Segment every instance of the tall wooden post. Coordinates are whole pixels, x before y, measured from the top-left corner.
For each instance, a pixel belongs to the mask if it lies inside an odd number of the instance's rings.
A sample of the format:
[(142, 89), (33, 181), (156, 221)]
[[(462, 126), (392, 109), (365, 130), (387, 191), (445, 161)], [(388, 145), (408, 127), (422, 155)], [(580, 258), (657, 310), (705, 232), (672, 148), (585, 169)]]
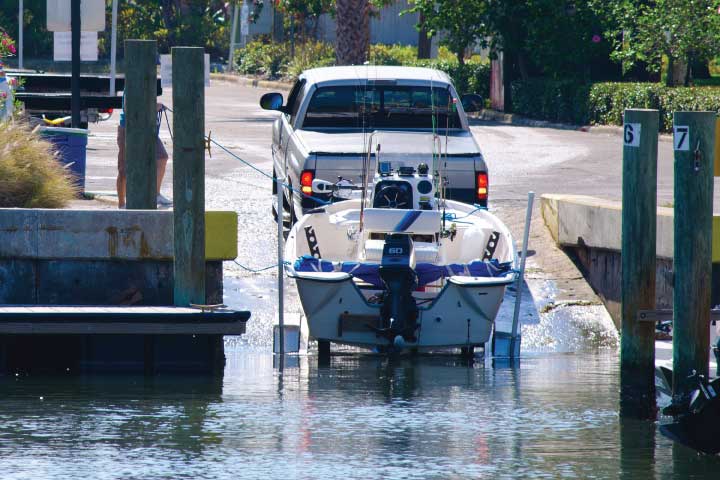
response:
[(205, 196), (204, 192), (205, 158), (204, 114), (205, 110), (204, 93), (204, 49), (199, 47), (174, 47), (172, 51), (173, 136), (173, 184), (174, 216), (174, 303), (178, 306), (187, 306), (191, 303), (205, 304), (205, 225), (204, 212)]
[(81, 44), (81, 0), (71, 0), (71, 85), (71, 126), (74, 128), (79, 128), (81, 123), (80, 74), (81, 58), (80, 54)]
[(624, 114), (624, 130), (622, 198), (622, 266), (621, 295), (622, 328), (621, 335), (621, 415), (638, 418), (655, 418), (656, 410), (654, 379), (655, 360), (654, 341), (654, 323), (638, 322), (638, 310), (655, 310), (656, 262), (657, 173), (659, 114), (658, 110), (626, 110)]
[(683, 406), (696, 383), (688, 378), (694, 371), (707, 377), (709, 365), (712, 251), (713, 178), (716, 112), (675, 112), (674, 117), (674, 132), (673, 136), (674, 154), (674, 242), (673, 349), (673, 405)]
[(155, 40), (126, 40), (125, 45), (126, 70), (124, 103), (125, 123), (125, 155), (127, 178), (127, 200), (126, 204), (128, 209), (156, 209), (157, 182), (156, 159), (157, 117), (157, 98), (156, 93), (157, 71), (156, 63), (157, 53), (157, 45)]

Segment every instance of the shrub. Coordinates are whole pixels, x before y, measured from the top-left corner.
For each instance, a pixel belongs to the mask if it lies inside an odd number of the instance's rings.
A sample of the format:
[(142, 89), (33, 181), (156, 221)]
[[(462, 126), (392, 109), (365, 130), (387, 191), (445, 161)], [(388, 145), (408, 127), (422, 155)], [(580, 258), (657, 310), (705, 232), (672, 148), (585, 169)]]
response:
[(489, 98), (490, 68), (490, 64), (487, 62), (475, 61), (460, 65), (456, 59), (445, 60), (431, 59), (425, 59), (421, 60), (415, 60), (411, 65), (437, 69), (447, 73), (451, 78), (459, 95), (470, 93), (475, 93), (480, 95), (485, 98)]
[(513, 82), (512, 87), (512, 107), (514, 112), (535, 118), (558, 122), (584, 123), (588, 114), (587, 105), (588, 85), (578, 84), (571, 80), (563, 80), (559, 81), (540, 79), (533, 79), (523, 82)]
[(77, 195), (77, 191), (67, 170), (57, 161), (51, 144), (42, 139), (25, 124), (17, 122), (1, 122), (0, 127), (0, 208), (61, 208)]
[(310, 40), (302, 44), (295, 45), (295, 55), (292, 57), (288, 56), (289, 60), (283, 71), (284, 76), (288, 78), (295, 79), (306, 69), (330, 66), (335, 64), (335, 52), (333, 46), (328, 43), (314, 41)]
[(237, 50), (235, 63), (239, 72), (252, 75), (260, 75), (271, 79), (278, 78), (287, 65), (289, 58), (289, 50), (286, 44), (268, 42), (266, 38), (248, 43), (244, 48)]
[(397, 45), (374, 44), (370, 46), (369, 63), (375, 65), (413, 65), (417, 60), (417, 47)]
[(673, 112), (685, 110), (695, 110), (720, 111), (720, 87), (667, 87), (658, 83), (628, 83), (610, 82), (591, 84), (580, 84), (569, 81), (553, 81), (541, 79), (534, 80), (514, 82), (512, 86), (512, 107), (514, 112), (533, 118), (579, 124), (622, 125), (624, 110), (630, 108), (646, 108), (660, 110), (661, 131), (671, 131)]
[[(248, 44), (237, 52), (235, 61), (238, 72), (250, 75), (257, 75), (272, 79), (281, 78), (294, 80), (306, 69), (335, 65), (335, 52), (332, 44), (321, 42), (309, 41), (295, 45), (295, 56), (290, 56), (290, 43), (271, 43), (268, 38), (262, 38)], [(458, 64), (456, 57), (444, 47), (440, 47), (438, 59), (417, 59), (417, 47), (408, 46), (375, 44), (370, 46), (370, 63), (377, 65), (395, 65), (429, 67), (444, 71), (452, 78), (457, 90), (460, 94), (469, 93), (477, 93), (485, 98), (489, 98), (490, 64), (474, 57), (462, 66)]]

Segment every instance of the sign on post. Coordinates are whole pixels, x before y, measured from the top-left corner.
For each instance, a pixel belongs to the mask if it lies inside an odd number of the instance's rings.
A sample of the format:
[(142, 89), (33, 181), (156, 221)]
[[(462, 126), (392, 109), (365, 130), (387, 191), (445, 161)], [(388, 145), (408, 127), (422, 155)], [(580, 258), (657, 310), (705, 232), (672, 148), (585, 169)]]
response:
[(674, 126), (673, 142), (674, 146), (674, 150), (679, 151), (689, 151), (690, 147), (690, 130), (689, 126)]
[[(160, 56), (160, 66), (161, 84), (163, 88), (172, 88), (172, 56), (168, 54), (165, 54)], [(204, 54), (204, 82), (206, 87), (210, 85), (210, 58), (209, 54)]]
[[(71, 32), (54, 32), (53, 53), (53, 57), (54, 61), (72, 61), (72, 51)], [(82, 31), (81, 36), (80, 57), (81, 61), (98, 61), (98, 36), (96, 31)]]
[[(47, 30), (55, 32), (71, 32), (71, 0), (47, 0)], [(105, 0), (81, 0), (81, 23), (83, 32), (101, 31), (105, 31)]]
[(624, 146), (638, 147), (640, 146), (641, 124), (639, 123), (625, 123), (624, 126)]

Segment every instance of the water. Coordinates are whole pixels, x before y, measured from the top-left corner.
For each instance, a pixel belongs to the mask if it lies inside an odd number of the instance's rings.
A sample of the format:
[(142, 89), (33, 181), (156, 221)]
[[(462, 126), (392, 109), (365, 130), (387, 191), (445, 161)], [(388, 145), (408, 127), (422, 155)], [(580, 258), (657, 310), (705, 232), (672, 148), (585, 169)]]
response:
[(720, 457), (700, 456), (661, 437), (651, 422), (620, 421), (617, 414), (618, 364), (616, 353), (544, 354), (524, 358), (519, 369), (504, 368), (481, 362), (469, 366), (450, 356), (408, 358), (393, 360), (363, 353), (334, 357), (329, 367), (317, 367), (314, 357), (301, 357), (278, 373), (271, 354), (246, 347), (228, 348), (228, 363), (223, 378), (163, 377), (152, 379), (122, 376), (57, 378), (37, 377), (4, 378), (0, 380), (0, 455), (4, 479), (39, 478), (153, 479), (158, 478), (405, 478), (409, 479), (486, 478), (720, 478)]
[[(618, 375), (617, 333), (602, 306), (544, 308), (556, 296), (552, 282), (529, 280), (523, 299), (523, 357), (520, 368), (512, 369), (480, 361), (470, 366), (451, 356), (390, 359), (358, 353), (333, 357), (330, 367), (317, 368), (315, 356), (290, 359), (282, 376), (274, 366), (269, 344), (276, 302), (276, 278), (272, 270), (253, 276), (227, 261), (225, 272), (226, 303), (235, 308), (251, 308), (253, 315), (244, 338), (226, 340), (227, 367), (222, 378), (176, 376), (0, 377), (0, 470), (3, 479), (159, 479), (176, 478), (249, 479), (384, 478), (388, 479), (547, 478), (607, 479), (720, 478), (720, 457), (700, 456), (682, 446), (674, 446), (657, 432), (655, 423), (618, 419)], [(243, 190), (270, 184), (254, 173), (238, 171), (207, 181), (209, 207), (233, 208), (240, 213), (239, 260), (248, 267), (261, 268), (275, 262), (274, 229), (269, 213), (271, 196), (242, 195)], [(292, 283), (287, 283), (286, 311), (298, 312), (300, 308)], [(513, 307), (511, 291), (498, 320), (506, 323)]]

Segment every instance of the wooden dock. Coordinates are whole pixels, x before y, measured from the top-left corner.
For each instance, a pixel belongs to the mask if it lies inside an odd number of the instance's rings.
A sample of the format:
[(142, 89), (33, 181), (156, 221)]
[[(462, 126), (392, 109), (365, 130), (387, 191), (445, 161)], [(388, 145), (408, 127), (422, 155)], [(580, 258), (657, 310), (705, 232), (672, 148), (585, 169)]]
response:
[(109, 334), (138, 335), (241, 335), (245, 333), (245, 325), (250, 316), (250, 312), (219, 309), (210, 311), (193, 308), (148, 306), (144, 307), (126, 306), (0, 306), (0, 335), (53, 334), (80, 334), (105, 335)]
[(189, 373), (222, 374), (225, 362), (223, 335), (243, 335), (250, 312), (225, 309), (206, 309), (158, 306), (91, 306), (7, 305), (0, 307), (0, 374), (37, 372), (61, 374), (123, 372), (153, 375), (160, 373)]

